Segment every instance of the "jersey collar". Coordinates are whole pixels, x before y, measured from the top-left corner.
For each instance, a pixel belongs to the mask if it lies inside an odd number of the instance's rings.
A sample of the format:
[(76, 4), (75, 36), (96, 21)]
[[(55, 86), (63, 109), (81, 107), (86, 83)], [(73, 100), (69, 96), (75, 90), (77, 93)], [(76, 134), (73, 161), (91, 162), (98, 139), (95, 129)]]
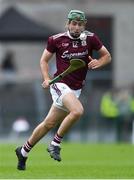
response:
[(80, 37), (76, 38), (73, 38), (70, 34), (68, 30), (67, 33), (67, 34), (70, 39), (75, 39), (73, 40), (80, 39)]

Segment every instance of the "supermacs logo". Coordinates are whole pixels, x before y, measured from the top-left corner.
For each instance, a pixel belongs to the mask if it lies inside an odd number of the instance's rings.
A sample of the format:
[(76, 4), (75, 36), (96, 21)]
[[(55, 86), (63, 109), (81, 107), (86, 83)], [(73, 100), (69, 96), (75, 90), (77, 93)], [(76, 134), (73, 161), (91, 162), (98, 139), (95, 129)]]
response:
[(72, 59), (74, 57), (82, 57), (88, 54), (88, 50), (82, 52), (74, 53), (69, 53), (68, 49), (67, 51), (63, 52), (62, 56), (60, 57), (65, 58)]

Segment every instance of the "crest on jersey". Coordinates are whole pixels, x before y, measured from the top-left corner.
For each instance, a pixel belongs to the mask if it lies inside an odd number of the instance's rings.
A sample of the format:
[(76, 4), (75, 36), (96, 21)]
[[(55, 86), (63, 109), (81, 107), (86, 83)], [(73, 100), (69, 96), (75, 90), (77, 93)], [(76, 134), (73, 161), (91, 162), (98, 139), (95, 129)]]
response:
[(86, 40), (82, 40), (81, 43), (82, 46), (86, 46), (87, 44)]

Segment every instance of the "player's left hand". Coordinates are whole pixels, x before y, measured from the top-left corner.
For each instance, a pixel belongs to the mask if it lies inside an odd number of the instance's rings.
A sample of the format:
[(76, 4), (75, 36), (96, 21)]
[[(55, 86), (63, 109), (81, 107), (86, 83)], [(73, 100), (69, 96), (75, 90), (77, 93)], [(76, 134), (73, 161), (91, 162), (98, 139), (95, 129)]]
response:
[(88, 64), (88, 68), (91, 69), (95, 69), (100, 67), (100, 63), (99, 60), (95, 59), (93, 59), (90, 55), (89, 58), (90, 62)]

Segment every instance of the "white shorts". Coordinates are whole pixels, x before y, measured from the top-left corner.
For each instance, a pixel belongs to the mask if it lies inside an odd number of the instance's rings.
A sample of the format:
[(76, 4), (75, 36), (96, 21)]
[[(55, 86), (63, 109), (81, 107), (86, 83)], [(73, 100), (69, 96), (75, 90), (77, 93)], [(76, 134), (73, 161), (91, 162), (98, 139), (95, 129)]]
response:
[(69, 111), (65, 108), (67, 107), (64, 107), (62, 100), (63, 98), (66, 94), (71, 92), (75, 94), (78, 99), (81, 93), (81, 89), (77, 90), (73, 90), (66, 85), (67, 84), (61, 83), (55, 83), (51, 85), (50, 88), (50, 92), (52, 96), (53, 101), (53, 105), (56, 106), (56, 107), (68, 112)]

